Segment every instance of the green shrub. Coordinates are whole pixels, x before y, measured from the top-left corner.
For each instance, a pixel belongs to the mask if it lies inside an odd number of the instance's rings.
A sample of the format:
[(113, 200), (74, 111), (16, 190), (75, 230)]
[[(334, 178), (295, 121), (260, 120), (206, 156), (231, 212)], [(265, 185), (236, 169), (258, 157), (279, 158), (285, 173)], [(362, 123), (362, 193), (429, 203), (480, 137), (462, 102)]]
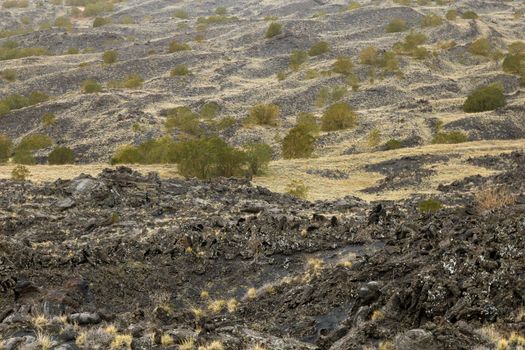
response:
[(42, 134), (34, 133), (36, 134), (31, 134), (24, 137), (17, 146), (17, 150), (26, 150), (33, 151), (48, 148), (53, 144), (53, 140), (49, 136)]
[(168, 137), (164, 137), (159, 139), (147, 141), (137, 146), (127, 145), (119, 147), (111, 161), (112, 164), (172, 164), (177, 162), (179, 155), (179, 146), (174, 140)]
[(332, 68), (334, 72), (348, 76), (348, 75), (352, 74), (353, 70), (353, 64), (351, 58), (346, 56), (340, 56), (333, 65)]
[(224, 7), (217, 7), (214, 12), (215, 12), (215, 14), (219, 15), (223, 16), (221, 15), (226, 15), (227, 13), (227, 9)]
[(503, 61), (502, 65), (503, 71), (513, 74), (522, 74), (525, 70), (525, 54), (519, 53), (515, 54), (508, 54)]
[(15, 166), (11, 173), (11, 179), (17, 181), (26, 181), (26, 179), (30, 176), (30, 172), (28, 168), (22, 165), (18, 165), (16, 166)]
[(468, 51), (473, 54), (476, 55), (483, 56), (487, 57), (492, 53), (493, 49), (488, 39), (484, 38), (480, 38), (469, 45)]
[(46, 128), (51, 126), (55, 124), (56, 122), (56, 117), (54, 114), (50, 113), (45, 113), (47, 114), (44, 114), (41, 121), (43, 126)]
[(312, 45), (308, 52), (309, 56), (317, 56), (321, 55), (330, 51), (330, 47), (328, 43), (324, 41), (320, 41)]
[(119, 19), (119, 23), (124, 25), (128, 25), (135, 24), (135, 22), (134, 18), (128, 15), (125, 15)]
[(463, 13), (462, 13), (461, 17), (464, 19), (477, 19), (480, 17), (473, 11), (467, 11)]
[(316, 138), (314, 133), (311, 129), (307, 124), (299, 124), (292, 128), (284, 138), (282, 142), (282, 152), (283, 158), (288, 159), (303, 158), (307, 158), (311, 156), (315, 149), (315, 144)]
[(10, 82), (12, 82), (16, 80), (16, 71), (12, 69), (7, 69), (0, 71), (0, 78)]
[(107, 25), (111, 23), (111, 18), (97, 17), (93, 22), (93, 28), (101, 27)]
[(267, 165), (272, 159), (272, 150), (270, 146), (266, 144), (262, 143), (250, 143), (245, 148), (245, 158), (248, 166), (249, 172), (253, 175), (260, 175), (264, 174), (267, 170)]
[(363, 64), (372, 65), (376, 65), (379, 59), (379, 52), (377, 48), (371, 46), (362, 49), (359, 56), (360, 58), (360, 62)]
[(112, 64), (116, 62), (118, 57), (118, 53), (116, 51), (112, 50), (108, 51), (105, 51), (102, 56), (103, 62), (106, 64)]
[(271, 38), (276, 36), (282, 33), (282, 24), (281, 24), (277, 22), (272, 22), (269, 26), (265, 34), (266, 38)]
[(108, 1), (98, 1), (98, 2), (86, 4), (84, 10), (83, 15), (89, 17), (95, 16), (108, 12), (113, 11), (114, 7), (113, 3)]
[(402, 147), (402, 142), (396, 139), (391, 139), (385, 143), (384, 146), (385, 150), (393, 150), (398, 149)]
[(83, 93), (87, 94), (91, 93), (95, 93), (103, 91), (102, 90), (102, 86), (96, 81), (92, 79), (89, 79), (82, 82), (81, 86)]
[(203, 105), (202, 106), (200, 110), (200, 115), (202, 118), (206, 118), (211, 119), (209, 118), (214, 118), (217, 116), (221, 109), (221, 107), (218, 103), (214, 102), (208, 102)]
[(10, 47), (2, 46), (0, 49), (0, 61), (5, 60), (9, 60), (27, 57), (34, 56), (44, 56), (50, 54), (48, 50), (44, 48), (26, 48)]
[(189, 15), (187, 11), (182, 9), (176, 9), (173, 14), (174, 17), (181, 19), (188, 19), (189, 17)]
[(292, 196), (302, 199), (306, 199), (308, 194), (309, 189), (308, 188), (302, 181), (298, 180), (294, 180), (288, 184), (286, 189), (286, 193)]
[(74, 153), (70, 148), (66, 147), (56, 147), (48, 156), (48, 163), (51, 165), (55, 165), (74, 164), (75, 162), (75, 158)]
[(420, 202), (418, 206), (418, 210), (423, 213), (434, 213), (438, 211), (442, 208), (442, 203), (438, 200), (430, 198), (430, 199), (425, 200)]
[(321, 120), (321, 129), (324, 131), (333, 131), (347, 129), (355, 127), (357, 124), (357, 117), (351, 106), (346, 103), (335, 103), (326, 110)]
[(302, 50), (293, 50), (290, 56), (290, 59), (289, 64), (290, 68), (294, 70), (298, 70), (300, 66), (306, 62), (308, 58), (308, 54), (306, 51)]
[(506, 105), (503, 86), (499, 83), (495, 83), (477, 89), (470, 94), (464, 104), (463, 110), (468, 113), (472, 113), (493, 110), (497, 108), (502, 107)]
[(403, 44), (403, 48), (406, 50), (412, 50), (423, 44), (427, 41), (427, 38), (425, 34), (416, 32), (411, 32), (406, 36)]
[(379, 129), (375, 128), (376, 129), (371, 130), (369, 134), (367, 136), (367, 143), (368, 147), (372, 148), (376, 147), (380, 144), (381, 140), (381, 133)]
[(175, 129), (176, 129), (189, 135), (198, 136), (203, 133), (200, 123), (197, 116), (187, 107), (177, 107), (168, 111), (168, 115), (166, 120), (164, 124), (166, 129), (170, 132)]
[(508, 49), (509, 53), (512, 54), (525, 54), (525, 42), (521, 41), (516, 41), (509, 44)]
[(61, 17), (57, 17), (55, 20), (54, 25), (56, 27), (62, 28), (68, 30), (72, 29), (73, 25), (71, 21), (68, 17), (62, 16)]
[(8, 113), (13, 110), (19, 109), (40, 103), (49, 100), (49, 96), (45, 94), (37, 92), (33, 92), (27, 97), (18, 94), (10, 95), (1, 100), (0, 101), (0, 116), (4, 115)]
[(180, 144), (178, 166), (179, 173), (187, 178), (192, 177), (207, 179), (221, 176), (225, 177), (242, 176), (245, 172), (244, 168), (246, 161), (245, 153), (230, 146), (220, 138), (216, 137), (203, 138), (182, 142)]
[(464, 133), (460, 131), (456, 131), (446, 132), (438, 131), (440, 132), (437, 132), (432, 141), (433, 144), (454, 144), (466, 142), (468, 141), (468, 136)]
[(261, 125), (276, 126), (278, 123), (278, 119), (280, 115), (280, 111), (279, 107), (273, 104), (259, 104), (252, 107), (247, 121), (254, 124)]
[(20, 164), (31, 165), (35, 163), (35, 161), (31, 151), (26, 149), (16, 149), (14, 155), (12, 159), (15, 164)]
[(422, 47), (416, 47), (412, 52), (412, 56), (417, 59), (423, 59), (427, 58), (430, 54), (430, 53), (426, 48)]
[(385, 29), (387, 33), (393, 33), (406, 31), (408, 29), (406, 21), (402, 19), (394, 19), (387, 25)]
[(0, 163), (5, 163), (9, 158), (11, 154), (13, 147), (13, 143), (11, 139), (6, 135), (2, 134), (0, 134)]
[(69, 48), (66, 52), (66, 54), (70, 55), (79, 54), (79, 49), (75, 48)]
[(454, 21), (457, 19), (458, 14), (457, 10), (452, 9), (447, 11), (445, 16), (447, 20)]
[(13, 8), (26, 8), (30, 5), (29, 4), (28, 0), (4, 0), (2, 4), (2, 7), (6, 9)]
[(435, 14), (429, 14), (425, 16), (424, 16), (422, 20), (421, 21), (421, 26), (424, 27), (433, 27), (438, 26), (443, 24), (443, 19), (439, 16)]
[(126, 76), (126, 77), (122, 82), (122, 87), (128, 89), (137, 89), (142, 87), (144, 82), (144, 81), (140, 75), (136, 74), (130, 74)]
[(189, 74), (190, 74), (190, 72), (187, 66), (183, 64), (178, 64), (171, 70), (170, 74), (172, 77), (177, 76), (185, 76)]
[(185, 43), (179, 43), (179, 42), (175, 40), (170, 43), (168, 51), (170, 53), (178, 52), (182, 51), (189, 50), (191, 49), (189, 45)]

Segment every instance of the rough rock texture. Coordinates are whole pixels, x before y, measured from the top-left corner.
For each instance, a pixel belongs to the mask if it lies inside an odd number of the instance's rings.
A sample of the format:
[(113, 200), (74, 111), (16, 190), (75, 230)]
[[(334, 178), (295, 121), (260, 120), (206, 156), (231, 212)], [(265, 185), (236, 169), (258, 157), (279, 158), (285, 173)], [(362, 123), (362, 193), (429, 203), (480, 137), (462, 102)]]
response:
[[(418, 198), (395, 203), (366, 203), (350, 196), (335, 202), (306, 202), (250, 185), (244, 180), (223, 179), (206, 182), (191, 180), (161, 180), (154, 174), (142, 175), (127, 168), (105, 171), (95, 178), (87, 176), (39, 185), (9, 181), (1, 181), (0, 222), (0, 277), (3, 295), (0, 301), (0, 333), (7, 343), (33, 344), (39, 330), (49, 334), (54, 342), (66, 349), (83, 335), (83, 348), (103, 347), (114, 339), (106, 325), (115, 325), (115, 332), (132, 335), (134, 349), (149, 349), (147, 344), (160, 344), (160, 337), (168, 333), (177, 344), (190, 337), (203, 344), (219, 339), (226, 349), (243, 349), (258, 343), (270, 349), (356, 349), (388, 342), (395, 349), (471, 349), (477, 346), (490, 348), (493, 340), (479, 329), (492, 324), (502, 331), (524, 331), (521, 309), (525, 298), (523, 294), (525, 209), (524, 153), (501, 156), (498, 175), (442, 186), (441, 200), (448, 206), (431, 215), (417, 212)], [(487, 186), (507, 186), (517, 196), (515, 204), (479, 213), (473, 194)]]

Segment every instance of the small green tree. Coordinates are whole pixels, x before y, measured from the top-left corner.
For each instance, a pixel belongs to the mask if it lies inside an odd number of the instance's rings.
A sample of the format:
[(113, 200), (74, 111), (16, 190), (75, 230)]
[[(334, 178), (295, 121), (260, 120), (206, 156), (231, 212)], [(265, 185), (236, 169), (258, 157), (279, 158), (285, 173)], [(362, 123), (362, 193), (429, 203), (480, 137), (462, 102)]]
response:
[(281, 24), (277, 22), (272, 22), (269, 26), (266, 32), (266, 38), (271, 38), (281, 34), (282, 30), (282, 24)]
[(9, 158), (11, 154), (13, 147), (13, 143), (11, 139), (6, 135), (2, 134), (0, 134), (0, 163), (5, 163)]
[(314, 151), (316, 138), (314, 133), (308, 125), (304, 124), (298, 124), (287, 133), (282, 142), (282, 154), (284, 159), (306, 158), (310, 157)]
[(504, 91), (503, 87), (501, 83), (496, 83), (481, 87), (473, 91), (468, 97), (463, 106), (463, 110), (468, 113), (472, 113), (486, 111), (495, 109), (506, 105), (506, 100), (504, 95)]
[(333, 131), (347, 129), (355, 127), (357, 124), (357, 116), (353, 110), (351, 106), (346, 103), (335, 103), (328, 108), (323, 115), (321, 122), (321, 127), (323, 131)]
[(118, 53), (116, 51), (112, 50), (108, 51), (105, 51), (102, 56), (104, 63), (108, 64), (112, 64), (116, 62), (118, 57)]
[(266, 172), (268, 163), (272, 160), (272, 155), (273, 153), (271, 148), (269, 145), (262, 143), (252, 143), (245, 146), (246, 159), (250, 173), (254, 175), (261, 175)]
[(74, 164), (75, 162), (75, 158), (74, 153), (70, 148), (66, 147), (56, 147), (48, 156), (48, 163), (51, 165), (55, 165)]

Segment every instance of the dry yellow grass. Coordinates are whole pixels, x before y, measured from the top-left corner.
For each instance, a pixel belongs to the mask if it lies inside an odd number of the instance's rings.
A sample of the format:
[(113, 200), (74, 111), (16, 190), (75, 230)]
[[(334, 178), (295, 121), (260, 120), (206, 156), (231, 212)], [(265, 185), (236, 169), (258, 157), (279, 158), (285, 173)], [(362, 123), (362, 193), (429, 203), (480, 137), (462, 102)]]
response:
[(511, 205), (515, 202), (515, 196), (506, 188), (489, 187), (491, 188), (486, 188), (475, 194), (475, 199), (477, 207), (480, 212), (484, 212), (492, 209), (496, 209)]
[[(273, 191), (284, 193), (288, 184), (293, 180), (302, 180), (309, 190), (307, 199), (312, 200), (329, 200), (351, 195), (357, 196), (367, 200), (398, 200), (416, 193), (431, 194), (435, 193), (438, 185), (442, 183), (448, 183), (474, 175), (488, 176), (497, 172), (465, 163), (466, 158), (497, 154), (525, 149), (525, 139), (520, 140), (488, 141), (478, 141), (451, 145), (435, 144), (419, 147), (340, 156), (329, 156), (310, 159), (278, 160), (270, 163), (268, 173), (264, 176), (255, 177), (253, 181), (255, 185), (266, 187)], [(374, 186), (385, 177), (382, 174), (364, 171), (364, 166), (407, 156), (415, 156), (424, 154), (448, 155), (453, 157), (447, 162), (430, 165), (436, 172), (434, 176), (427, 177), (419, 187), (410, 187), (398, 189), (394, 191), (369, 194), (361, 191)], [(54, 181), (59, 178), (66, 179), (71, 179), (83, 173), (95, 176), (104, 169), (112, 166), (105, 164), (90, 164), (86, 165), (74, 165), (56, 166), (40, 165), (28, 166), (31, 173), (30, 180), (34, 182)], [(130, 167), (140, 172), (145, 173), (153, 171), (158, 172), (161, 178), (168, 178), (179, 177), (175, 165), (134, 165)], [(306, 173), (308, 169), (329, 170), (340, 170), (348, 173), (349, 178), (342, 180), (328, 179)], [(0, 165), (0, 179), (8, 179), (15, 165)]]

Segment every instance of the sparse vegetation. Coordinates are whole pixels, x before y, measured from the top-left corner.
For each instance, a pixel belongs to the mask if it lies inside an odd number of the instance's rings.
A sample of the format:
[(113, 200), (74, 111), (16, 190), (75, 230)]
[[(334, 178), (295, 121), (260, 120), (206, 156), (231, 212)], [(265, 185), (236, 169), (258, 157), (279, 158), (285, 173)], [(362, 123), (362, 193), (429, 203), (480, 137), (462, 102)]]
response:
[(272, 38), (280, 34), (281, 34), (282, 30), (282, 24), (281, 24), (277, 22), (272, 22), (269, 26), (265, 34), (266, 38)]
[(476, 12), (472, 11), (466, 11), (461, 14), (462, 19), (478, 19), (479, 16), (478, 16)]
[(346, 103), (335, 103), (326, 110), (321, 120), (321, 129), (324, 131), (334, 131), (347, 129), (355, 127), (357, 124), (357, 117), (351, 106)]
[(29, 1), (27, 0), (4, 0), (2, 4), (3, 9), (20, 8), (27, 8), (29, 5)]
[(286, 193), (295, 197), (302, 199), (306, 199), (308, 194), (308, 188), (304, 183), (303, 181), (298, 180), (294, 180), (288, 184), (286, 188)]
[(220, 111), (221, 110), (221, 106), (216, 102), (208, 102), (204, 104), (203, 104), (201, 108), (200, 109), (200, 116), (203, 118), (211, 119), (216, 117)]
[(421, 26), (424, 27), (434, 27), (443, 24), (443, 19), (439, 16), (435, 14), (429, 14), (425, 16), (424, 16), (422, 20), (421, 21)]
[(340, 56), (333, 65), (332, 68), (334, 72), (348, 76), (352, 74), (353, 72), (353, 64), (351, 58), (346, 56)]
[(279, 121), (278, 119), (280, 115), (280, 111), (279, 107), (273, 104), (259, 104), (252, 107), (250, 111), (249, 116), (247, 119), (247, 124), (252, 124), (270, 126), (277, 126)]
[(408, 29), (406, 21), (402, 19), (394, 19), (387, 25), (385, 29), (387, 33), (393, 33), (406, 31)]
[(135, 89), (142, 88), (144, 81), (140, 75), (136, 74), (129, 74), (121, 81), (112, 80), (107, 83), (107, 87), (113, 89), (119, 88), (128, 89)]
[(320, 41), (311, 46), (311, 47), (308, 52), (309, 56), (317, 56), (321, 55), (330, 51), (330, 46), (327, 42), (323, 41)]
[(111, 23), (111, 19), (110, 18), (98, 17), (93, 21), (93, 28), (101, 27), (107, 25)]
[(183, 51), (189, 50), (191, 49), (189, 45), (185, 43), (181, 43), (175, 40), (170, 43), (168, 51), (169, 53), (173, 53)]
[(13, 168), (13, 169), (11, 173), (11, 178), (16, 181), (26, 181), (29, 176), (30, 176), (30, 172), (28, 168), (26, 166), (22, 165), (18, 165)]
[(484, 38), (480, 38), (470, 44), (468, 49), (470, 53), (474, 54), (475, 55), (483, 56), (487, 57), (492, 53), (493, 49), (488, 39)]
[(290, 68), (294, 70), (298, 70), (302, 64), (303, 64), (307, 61), (308, 57), (308, 53), (306, 51), (302, 50), (293, 50), (290, 56), (290, 60), (289, 64)]
[(43, 115), (42, 120), (42, 125), (46, 128), (51, 126), (55, 124), (56, 122), (56, 117), (54, 114), (50, 113), (47, 113)]
[(0, 117), (10, 112), (10, 111), (19, 109), (38, 104), (49, 100), (49, 96), (45, 94), (38, 92), (34, 92), (27, 96), (23, 96), (18, 94), (10, 95), (0, 100)]
[(463, 110), (468, 113), (472, 113), (493, 110), (497, 108), (502, 107), (506, 105), (506, 99), (505, 99), (503, 86), (499, 83), (496, 83), (481, 87), (473, 91), (468, 97), (463, 106)]
[(33, 56), (44, 56), (50, 54), (48, 50), (44, 48), (19, 48), (17, 43), (13, 41), (6, 41), (0, 45), (0, 61), (5, 60), (9, 60), (16, 59)]
[(475, 194), (474, 199), (479, 212), (483, 213), (487, 211), (502, 208), (514, 204), (516, 201), (516, 196), (512, 194), (508, 188), (504, 187), (488, 187), (481, 190)]
[(103, 53), (102, 58), (104, 63), (107, 64), (112, 64), (116, 62), (118, 57), (118, 53), (116, 51), (112, 50), (111, 51), (107, 51)]
[(0, 78), (6, 80), (4, 81), (12, 82), (16, 80), (16, 71), (13, 69), (6, 69), (1, 71), (0, 72)]
[(451, 9), (447, 11), (445, 16), (447, 20), (454, 21), (457, 19), (458, 15), (458, 14), (457, 10)]
[(282, 141), (282, 154), (284, 159), (303, 158), (307, 158), (311, 156), (315, 148), (315, 141), (320, 128), (317, 124), (316, 117), (310, 114), (302, 113), (297, 119), (296, 126), (289, 131)]
[(180, 19), (188, 19), (189, 17), (189, 15), (187, 11), (183, 9), (177, 9), (173, 11), (173, 16)]
[(442, 203), (438, 200), (431, 198), (429, 198), (429, 199), (421, 201), (418, 206), (418, 210), (423, 213), (434, 213), (438, 211), (442, 208)]
[(171, 70), (170, 74), (172, 77), (177, 76), (185, 76), (190, 74), (190, 70), (189, 69), (186, 65), (182, 64), (178, 64)]
[(56, 147), (48, 156), (48, 163), (51, 165), (55, 165), (74, 164), (75, 162), (75, 158), (74, 153), (70, 148), (66, 147)]
[(11, 139), (6, 135), (2, 134), (0, 134), (0, 163), (4, 163), (7, 162), (12, 152), (13, 147), (13, 143)]
[(102, 87), (98, 82), (93, 79), (89, 79), (82, 82), (81, 87), (83, 93), (88, 94), (93, 93), (97, 93), (102, 91)]

